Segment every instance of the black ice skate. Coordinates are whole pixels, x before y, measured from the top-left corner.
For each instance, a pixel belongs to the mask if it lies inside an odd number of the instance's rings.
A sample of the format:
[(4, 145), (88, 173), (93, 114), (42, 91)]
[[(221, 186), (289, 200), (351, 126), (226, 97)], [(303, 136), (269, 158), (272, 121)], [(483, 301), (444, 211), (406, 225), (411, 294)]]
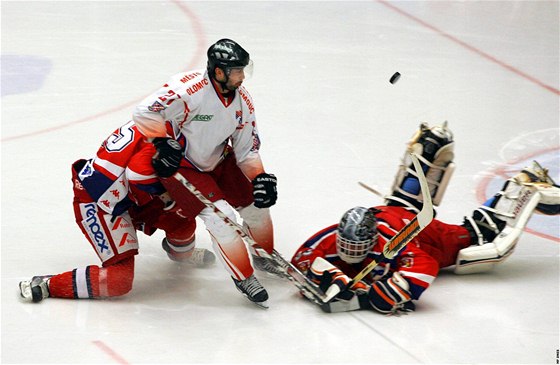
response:
[(276, 277), (281, 278), (287, 278), (286, 268), (283, 268), (271, 259), (254, 255), (252, 257), (254, 266), (257, 270), (268, 273)]
[(238, 290), (243, 293), (245, 297), (257, 305), (262, 308), (268, 308), (267, 299), (268, 301), (268, 293), (256, 278), (254, 274), (244, 280), (237, 280), (234, 278), (232, 278)]

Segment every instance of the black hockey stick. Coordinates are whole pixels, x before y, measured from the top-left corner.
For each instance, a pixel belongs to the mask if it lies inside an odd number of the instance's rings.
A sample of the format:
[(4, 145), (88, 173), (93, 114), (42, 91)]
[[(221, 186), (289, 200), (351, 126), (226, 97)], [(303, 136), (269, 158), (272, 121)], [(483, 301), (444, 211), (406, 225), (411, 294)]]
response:
[(188, 190), (194, 195), (207, 207), (212, 209), (220, 219), (234, 230), (245, 242), (256, 250), (261, 256), (271, 260), (282, 273), (282, 277), (291, 281), (298, 288), (299, 288), (306, 297), (317, 304), (322, 304), (325, 300), (325, 295), (319, 290), (318, 286), (288, 261), (286, 260), (274, 249), (271, 255), (258, 245), (251, 236), (246, 233), (241, 225), (231, 219), (224, 213), (210, 200), (182, 175), (176, 172), (173, 177), (181, 183)]
[[(354, 284), (360, 281), (376, 267), (381, 261), (391, 259), (396, 255), (423, 229), (433, 220), (433, 206), (426, 178), (419, 162), (416, 154), (411, 153), (411, 158), (414, 165), (421, 188), (423, 200), (423, 206), (420, 212), (394, 236), (385, 244), (381, 257), (371, 262), (347, 284), (346, 289), (352, 288)], [(338, 285), (331, 285), (327, 291), (324, 298), (326, 303), (330, 301), (342, 291)]]

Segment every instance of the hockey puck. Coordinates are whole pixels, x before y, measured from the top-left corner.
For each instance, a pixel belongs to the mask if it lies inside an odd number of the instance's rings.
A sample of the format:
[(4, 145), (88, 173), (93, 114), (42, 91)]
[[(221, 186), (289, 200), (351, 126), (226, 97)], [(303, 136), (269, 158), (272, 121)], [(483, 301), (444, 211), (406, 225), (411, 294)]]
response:
[(399, 72), (395, 72), (390, 79), (390, 83), (392, 84), (396, 83), (399, 79), (401, 75), (400, 74)]

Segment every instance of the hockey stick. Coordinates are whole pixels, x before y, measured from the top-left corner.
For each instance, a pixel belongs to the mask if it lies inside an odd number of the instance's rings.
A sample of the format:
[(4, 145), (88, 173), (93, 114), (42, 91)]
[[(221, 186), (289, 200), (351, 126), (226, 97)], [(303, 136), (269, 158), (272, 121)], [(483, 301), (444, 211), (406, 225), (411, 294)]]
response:
[(366, 184), (360, 181), (358, 184), (365, 189), (378, 196), (382, 198), (384, 198), (383, 194), (380, 193), (380, 192)]
[(271, 260), (280, 270), (283, 274), (283, 277), (293, 282), (296, 287), (299, 288), (306, 297), (317, 304), (322, 304), (325, 300), (325, 295), (319, 290), (317, 285), (313, 282), (292, 264), (286, 260), (274, 249), (271, 255), (258, 245), (251, 236), (246, 233), (241, 225), (231, 219), (224, 213), (210, 200), (182, 175), (176, 172), (173, 176), (178, 181), (207, 207), (212, 209), (220, 219), (234, 230), (245, 242), (256, 250), (260, 256)]
[[(368, 274), (381, 262), (387, 259), (391, 259), (411, 241), (423, 229), (433, 220), (433, 206), (426, 178), (419, 162), (416, 154), (412, 153), (411, 158), (414, 165), (421, 188), (423, 200), (423, 206), (420, 212), (394, 236), (385, 244), (383, 251), (380, 257), (370, 263), (347, 284), (346, 289), (352, 288), (354, 284), (360, 281)], [(338, 293), (342, 291), (340, 287), (336, 285), (331, 285), (328, 289), (324, 299), (328, 302), (334, 298)]]

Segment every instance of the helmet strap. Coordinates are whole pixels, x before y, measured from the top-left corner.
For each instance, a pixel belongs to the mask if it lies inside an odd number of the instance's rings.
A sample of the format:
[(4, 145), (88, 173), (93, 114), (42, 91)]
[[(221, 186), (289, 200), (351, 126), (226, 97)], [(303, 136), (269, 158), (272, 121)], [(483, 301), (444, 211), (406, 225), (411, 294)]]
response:
[(228, 93), (231, 91), (226, 87), (227, 83), (229, 80), (229, 76), (225, 70), (219, 67), (216, 67), (223, 71), (224, 77), (225, 77), (225, 81), (219, 81), (216, 76), (215, 69), (214, 70), (211, 75), (210, 75), (217, 84), (219, 84), (223, 92), (224, 93)]

